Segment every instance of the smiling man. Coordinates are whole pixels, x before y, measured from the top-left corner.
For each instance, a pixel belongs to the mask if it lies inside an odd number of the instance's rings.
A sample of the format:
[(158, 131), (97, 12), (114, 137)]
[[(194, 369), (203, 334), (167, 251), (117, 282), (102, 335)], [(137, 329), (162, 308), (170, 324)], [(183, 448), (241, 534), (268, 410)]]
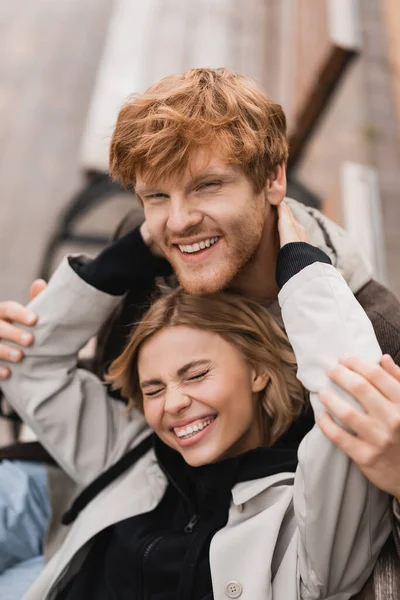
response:
[(186, 73), (169, 77), (155, 84), (142, 95), (129, 101), (120, 113), (111, 143), (110, 162), (111, 174), (127, 186), (133, 186), (144, 208), (148, 235), (146, 242), (154, 242), (173, 267), (179, 281), (189, 293), (206, 294), (231, 286), (255, 296), (271, 300), (276, 298), (275, 266), (279, 245), (275, 207), (284, 199), (286, 188), (285, 164), (288, 154), (285, 116), (281, 107), (268, 98), (250, 80), (225, 70), (192, 69)]
[(189, 292), (197, 295), (215, 292), (230, 286), (247, 288), (247, 293), (275, 298), (277, 294), (277, 287), (274, 278), (267, 282), (263, 276), (268, 262), (268, 272), (273, 273), (278, 249), (278, 241), (275, 212), (273, 206), (283, 198), (285, 186), (285, 172), (281, 164), (275, 166), (273, 172), (274, 179), (260, 189), (245, 174), (240, 166), (227, 163), (203, 150), (194, 150), (186, 170), (179, 180), (165, 183), (154, 188), (146, 186), (145, 177), (137, 179), (136, 193), (145, 208), (146, 222), (151, 238), (157, 241), (161, 251), (172, 266), (181, 285)]

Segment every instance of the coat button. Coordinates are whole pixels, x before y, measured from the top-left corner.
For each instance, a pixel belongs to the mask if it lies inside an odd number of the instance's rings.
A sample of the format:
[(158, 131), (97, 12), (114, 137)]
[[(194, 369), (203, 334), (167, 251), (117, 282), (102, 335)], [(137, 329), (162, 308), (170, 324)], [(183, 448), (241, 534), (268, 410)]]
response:
[(243, 504), (238, 504), (237, 507), (238, 512), (241, 513), (243, 512), (244, 508)]
[(233, 580), (226, 583), (225, 590), (226, 595), (230, 598), (237, 598), (242, 594), (243, 588), (241, 584), (238, 582)]

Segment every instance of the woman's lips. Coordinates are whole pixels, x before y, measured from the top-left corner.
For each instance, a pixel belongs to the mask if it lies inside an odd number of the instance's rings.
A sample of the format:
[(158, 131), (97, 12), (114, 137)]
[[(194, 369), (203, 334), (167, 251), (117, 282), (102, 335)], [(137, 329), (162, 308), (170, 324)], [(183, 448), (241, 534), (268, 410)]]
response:
[(185, 448), (196, 444), (203, 440), (213, 428), (216, 421), (218, 417), (215, 417), (210, 424), (203, 428), (203, 429), (196, 432), (192, 434), (188, 437), (179, 437), (174, 433), (175, 438), (177, 442), (180, 447)]

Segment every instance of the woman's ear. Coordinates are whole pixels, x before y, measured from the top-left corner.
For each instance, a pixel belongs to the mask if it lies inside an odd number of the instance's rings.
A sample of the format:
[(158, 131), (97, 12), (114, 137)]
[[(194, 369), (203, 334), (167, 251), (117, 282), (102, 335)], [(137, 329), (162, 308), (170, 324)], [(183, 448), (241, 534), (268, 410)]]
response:
[(253, 368), (252, 371), (252, 392), (258, 392), (262, 391), (266, 387), (270, 380), (270, 377), (267, 371)]
[(276, 166), (269, 174), (264, 188), (265, 192), (265, 196), (268, 202), (272, 205), (277, 206), (281, 203), (284, 198), (286, 194), (287, 183), (286, 180), (286, 167), (284, 161), (282, 163)]

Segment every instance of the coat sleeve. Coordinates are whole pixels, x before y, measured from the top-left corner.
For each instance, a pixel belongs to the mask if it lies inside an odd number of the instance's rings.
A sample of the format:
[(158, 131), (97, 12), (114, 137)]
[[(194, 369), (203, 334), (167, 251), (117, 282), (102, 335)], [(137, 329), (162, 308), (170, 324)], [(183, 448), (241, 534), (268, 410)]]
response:
[[(302, 598), (309, 600), (322, 599), (344, 591), (346, 599), (359, 591), (371, 572), (379, 552), (390, 532), (390, 517), (388, 496), (374, 487), (349, 458), (329, 441), (316, 424), (299, 445), (299, 463), (294, 484), (294, 508), (299, 531), (298, 564)], [(298, 378), (310, 392), (310, 399), (316, 417), (323, 408), (318, 399), (318, 392), (324, 388), (332, 388), (350, 403), (358, 406), (354, 399), (332, 383), (326, 375), (326, 369), (335, 365), (340, 358), (347, 354), (357, 355), (368, 361), (379, 362), (381, 354), (371, 323), (342, 277), (332, 266), (315, 262), (298, 273), (285, 284), (280, 293), (279, 298), (286, 330), (298, 362)]]
[(121, 297), (113, 296), (98, 290), (81, 279), (65, 259), (51, 279), (47, 288), (28, 305), (39, 317), (34, 329), (35, 342), (32, 346), (24, 350), (25, 356), (20, 363), (13, 365), (12, 376), (2, 383), (4, 394), (19, 415), (35, 433), (43, 445), (71, 478), (81, 485), (86, 485), (130, 448), (140, 442), (147, 429), (144, 417), (136, 411), (128, 413), (124, 404), (111, 399), (103, 382), (87, 370), (77, 369), (77, 356), (79, 351), (91, 337), (95, 335), (103, 322), (120, 301)]

